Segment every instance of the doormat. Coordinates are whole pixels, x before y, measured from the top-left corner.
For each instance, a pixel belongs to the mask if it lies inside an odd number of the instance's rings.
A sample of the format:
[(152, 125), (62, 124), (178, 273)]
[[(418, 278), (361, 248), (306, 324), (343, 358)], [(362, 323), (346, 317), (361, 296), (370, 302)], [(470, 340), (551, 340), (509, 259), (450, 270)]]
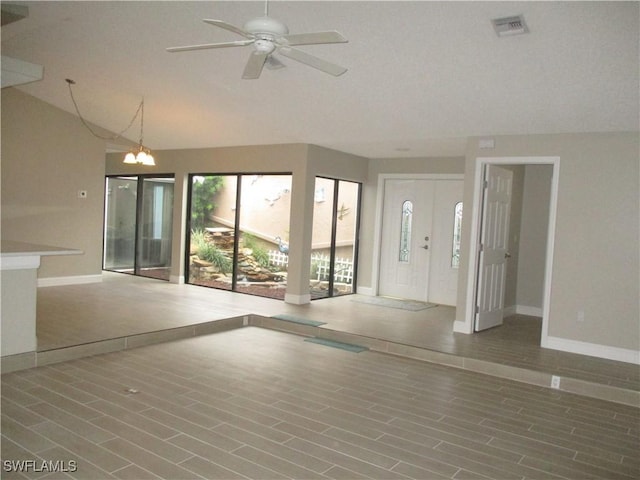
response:
[(348, 351), (355, 353), (359, 353), (363, 351), (367, 351), (369, 349), (367, 347), (330, 340), (316, 337), (303, 339), (304, 341), (331, 347), (340, 349)]
[(312, 320), (302, 318), (287, 314), (279, 314), (271, 317), (276, 319), (305, 325), (314, 326), (318, 327), (327, 323), (323, 322)]
[(439, 305), (431, 303), (409, 300), (396, 299), (387, 297), (375, 296), (368, 296), (360, 295), (352, 297), (352, 301), (362, 303), (378, 306), (413, 311), (419, 311), (435, 307)]

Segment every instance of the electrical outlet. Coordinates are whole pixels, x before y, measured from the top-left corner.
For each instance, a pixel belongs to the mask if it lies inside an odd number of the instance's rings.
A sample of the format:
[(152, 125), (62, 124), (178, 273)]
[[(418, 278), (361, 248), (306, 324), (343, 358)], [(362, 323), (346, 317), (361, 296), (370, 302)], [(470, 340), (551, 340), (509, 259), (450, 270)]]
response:
[(560, 384), (561, 378), (558, 376), (553, 375), (551, 381), (551, 388), (558, 389), (560, 388)]
[(577, 322), (581, 323), (584, 322), (585, 318), (585, 314), (584, 311), (578, 311), (577, 316)]
[(78, 198), (82, 199), (86, 199), (88, 195), (88, 192), (85, 190), (78, 190), (77, 195)]

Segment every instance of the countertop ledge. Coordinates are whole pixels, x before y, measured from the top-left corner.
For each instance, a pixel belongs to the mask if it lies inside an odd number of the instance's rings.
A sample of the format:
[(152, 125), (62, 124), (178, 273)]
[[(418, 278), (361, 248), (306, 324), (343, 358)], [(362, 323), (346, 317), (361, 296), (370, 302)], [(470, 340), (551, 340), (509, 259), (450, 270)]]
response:
[(65, 255), (79, 255), (85, 253), (81, 250), (70, 248), (23, 242), (7, 240), (2, 240), (0, 243), (0, 255), (3, 257), (38, 256)]

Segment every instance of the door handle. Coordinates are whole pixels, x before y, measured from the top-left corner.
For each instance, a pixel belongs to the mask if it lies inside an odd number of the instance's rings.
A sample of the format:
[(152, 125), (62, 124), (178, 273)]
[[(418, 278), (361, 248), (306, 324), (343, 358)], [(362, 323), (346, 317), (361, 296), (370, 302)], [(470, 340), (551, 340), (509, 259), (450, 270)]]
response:
[(429, 248), (429, 246), (427, 245), (423, 245), (425, 246), (420, 247), (426, 250), (430, 249)]
[(508, 252), (505, 253), (505, 258), (507, 259), (511, 258), (512, 255)]

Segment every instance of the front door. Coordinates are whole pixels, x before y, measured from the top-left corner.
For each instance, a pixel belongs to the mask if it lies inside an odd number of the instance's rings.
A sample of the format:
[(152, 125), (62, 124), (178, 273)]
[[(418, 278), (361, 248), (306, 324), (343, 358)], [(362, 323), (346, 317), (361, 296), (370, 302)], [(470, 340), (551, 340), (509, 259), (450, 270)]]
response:
[(386, 179), (384, 189), (384, 205), (383, 210), (379, 289), (379, 295), (423, 301), (428, 301), (428, 288), (433, 202), (433, 192), (434, 184), (432, 180), (405, 179)]
[(478, 269), (478, 286), (476, 303), (477, 307), (475, 322), (475, 332), (503, 324), (504, 311), (504, 297), (507, 261), (510, 255), (508, 251), (509, 227), (513, 175), (512, 171), (493, 165), (487, 165), (485, 174), (484, 193), (482, 213), (480, 254)]

